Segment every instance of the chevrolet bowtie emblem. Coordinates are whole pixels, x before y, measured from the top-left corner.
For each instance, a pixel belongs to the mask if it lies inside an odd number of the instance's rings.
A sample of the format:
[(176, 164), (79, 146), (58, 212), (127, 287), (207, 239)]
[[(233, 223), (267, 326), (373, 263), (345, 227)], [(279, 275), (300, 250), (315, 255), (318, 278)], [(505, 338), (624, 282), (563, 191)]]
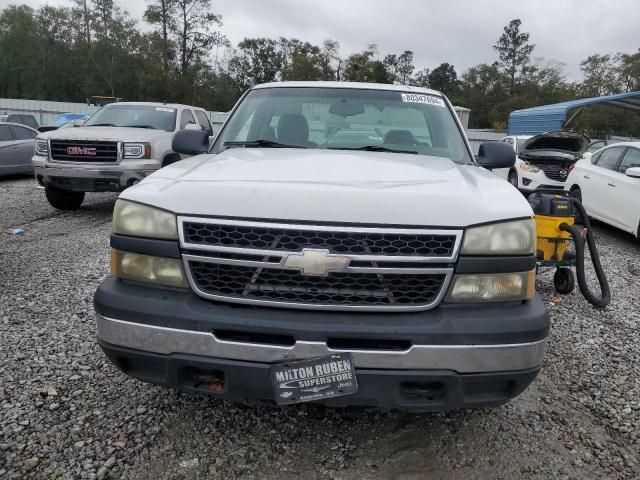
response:
[(329, 272), (340, 272), (345, 270), (350, 261), (349, 257), (330, 254), (328, 250), (322, 249), (303, 249), (302, 253), (294, 253), (288, 255), (284, 263), (284, 267), (286, 268), (299, 270), (302, 274), (310, 276), (327, 276)]

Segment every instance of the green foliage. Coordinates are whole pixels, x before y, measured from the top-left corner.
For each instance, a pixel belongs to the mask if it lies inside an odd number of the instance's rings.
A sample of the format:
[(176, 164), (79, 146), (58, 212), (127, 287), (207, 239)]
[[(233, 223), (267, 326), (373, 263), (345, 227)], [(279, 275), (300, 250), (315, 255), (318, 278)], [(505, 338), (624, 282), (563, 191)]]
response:
[(512, 19), (508, 25), (504, 27), (503, 32), (493, 49), (498, 52), (499, 61), (509, 79), (509, 93), (515, 93), (518, 71), (524, 76), (525, 72), (535, 45), (529, 43), (529, 33), (520, 32), (520, 27), (522, 23), (520, 19)]
[[(460, 74), (447, 62), (431, 68), (416, 68), (412, 49), (380, 56), (377, 45), (369, 44), (361, 51), (342, 56), (337, 40), (325, 40), (320, 46), (294, 38), (246, 38), (233, 48), (221, 31), (222, 18), (214, 12), (212, 0), (148, 0), (143, 19), (147, 25), (142, 27), (114, 0), (73, 0), (72, 7), (42, 6), (38, 8), (11, 5), (0, 11), (0, 96), (77, 102), (94, 95), (110, 95), (132, 100), (168, 101), (194, 104), (213, 110), (228, 111), (245, 90), (258, 83), (286, 80), (334, 80), (405, 84), (427, 87), (444, 92), (454, 103), (471, 109), (470, 128), (504, 128), (509, 114), (513, 110), (563, 101), (579, 97), (640, 90), (640, 51), (610, 55), (593, 54), (580, 63), (585, 79), (580, 83), (566, 82), (562, 64), (532, 58), (535, 46), (517, 18), (505, 26), (494, 47), (498, 57), (495, 63), (474, 65)], [(572, 126), (600, 136), (606, 131), (639, 135), (640, 129), (639, 115), (608, 109), (586, 109), (576, 117)]]
[(374, 81), (375, 74), (374, 69), (375, 69), (374, 58), (377, 52), (377, 45), (370, 43), (364, 51), (351, 54), (345, 61), (344, 71), (342, 80), (354, 82), (370, 82)]
[(447, 63), (442, 63), (428, 74), (427, 80), (429, 88), (443, 92), (454, 104), (459, 103), (461, 95), (462, 89), (461, 83), (458, 79), (454, 66)]

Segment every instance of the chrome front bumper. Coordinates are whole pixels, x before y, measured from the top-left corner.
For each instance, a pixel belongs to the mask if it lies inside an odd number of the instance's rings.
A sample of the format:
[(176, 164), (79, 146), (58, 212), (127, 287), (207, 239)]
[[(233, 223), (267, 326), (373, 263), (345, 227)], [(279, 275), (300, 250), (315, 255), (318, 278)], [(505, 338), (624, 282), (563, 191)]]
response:
[[(101, 341), (118, 346), (158, 354), (189, 354), (224, 359), (266, 363), (271, 363), (322, 356), (341, 351), (329, 348), (325, 342), (307, 341), (298, 341), (292, 346), (285, 346), (236, 342), (218, 339), (213, 333), (162, 327), (118, 320), (97, 314), (97, 336)], [(405, 351), (369, 350), (351, 350), (356, 368), (371, 369), (451, 370), (462, 373), (501, 372), (538, 368), (542, 365), (545, 347), (545, 339), (529, 343), (488, 345), (414, 345)]]
[(39, 184), (57, 186), (62, 181), (72, 182), (76, 180), (80, 191), (89, 181), (110, 181), (121, 190), (143, 179), (160, 168), (160, 162), (156, 160), (143, 160), (135, 162), (124, 161), (111, 165), (95, 165), (62, 163), (56, 164), (51, 162), (39, 161), (32, 161), (34, 168), (34, 175)]

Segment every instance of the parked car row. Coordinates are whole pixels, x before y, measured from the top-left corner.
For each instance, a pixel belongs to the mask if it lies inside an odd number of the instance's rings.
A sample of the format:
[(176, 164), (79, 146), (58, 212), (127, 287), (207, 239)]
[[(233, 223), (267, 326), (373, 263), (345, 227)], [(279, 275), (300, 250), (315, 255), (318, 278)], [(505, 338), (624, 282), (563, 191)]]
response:
[(640, 142), (620, 143), (610, 144), (605, 140), (590, 141), (588, 137), (580, 133), (562, 131), (533, 136), (507, 136), (500, 141), (512, 145), (517, 155), (516, 162), (512, 168), (493, 171), (507, 180), (515, 187), (526, 194), (541, 189), (555, 189), (559, 191), (566, 191), (582, 202), (589, 216), (631, 233), (640, 238)]
[[(98, 342), (115, 366), (139, 379), (232, 400), (284, 404), (312, 401), (338, 405), (378, 406), (419, 411), (501, 405), (527, 388), (541, 368), (550, 321), (543, 302), (535, 294), (536, 226), (530, 204), (513, 188), (483, 168), (492, 169), (521, 190), (552, 188), (582, 199), (590, 215), (639, 234), (640, 143), (616, 144), (585, 154), (593, 144), (584, 134), (560, 132), (482, 144), (475, 160), (452, 104), (441, 93), (417, 87), (329, 82), (283, 82), (253, 87), (240, 101), (212, 144), (213, 130), (204, 109), (175, 104), (123, 102), (106, 105), (81, 126), (36, 134), (33, 159), (34, 173), (52, 207), (64, 210), (79, 209), (86, 192), (123, 192), (114, 206), (111, 273), (95, 294)], [(17, 135), (15, 123), (5, 125), (14, 142)], [(616, 216), (620, 204), (625, 205), (624, 219)], [(415, 209), (416, 204), (438, 207)]]
[[(51, 124), (38, 127), (33, 115), (19, 114), (0, 115), (0, 119), (11, 120), (0, 123), (0, 175), (31, 173), (35, 167), (36, 180), (45, 187), (49, 201), (55, 208), (74, 209), (81, 205), (86, 191), (119, 191), (136, 183), (153, 171), (186, 156), (177, 154), (170, 148), (174, 132), (189, 128), (204, 129), (212, 139), (213, 130), (204, 110), (189, 106), (148, 103), (123, 102), (106, 106), (88, 121), (89, 115), (71, 113), (58, 115)], [(562, 131), (533, 136), (507, 136), (500, 141), (512, 145), (517, 157), (514, 167), (493, 171), (526, 194), (539, 189), (569, 190), (576, 198), (581, 198), (587, 210), (593, 217), (640, 236), (640, 213), (635, 206), (640, 194), (636, 172), (638, 143), (608, 145), (606, 140), (591, 141), (585, 134)], [(360, 136), (372, 144), (382, 144), (384, 140), (378, 129), (345, 131), (337, 129), (326, 144), (337, 147)], [(272, 134), (265, 137), (276, 138), (274, 128)], [(35, 125), (41, 134), (36, 143), (37, 131)], [(84, 124), (82, 130), (73, 129)]]

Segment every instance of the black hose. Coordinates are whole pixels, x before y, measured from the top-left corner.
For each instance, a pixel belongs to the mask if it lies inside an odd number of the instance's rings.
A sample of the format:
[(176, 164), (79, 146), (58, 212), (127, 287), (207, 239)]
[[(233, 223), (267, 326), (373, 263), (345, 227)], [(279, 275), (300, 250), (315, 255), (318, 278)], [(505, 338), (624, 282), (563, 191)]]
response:
[[(578, 283), (580, 290), (589, 303), (599, 308), (602, 308), (608, 305), (611, 299), (610, 288), (600, 261), (592, 231), (589, 218), (582, 204), (576, 198), (571, 198), (572, 202), (579, 212), (582, 218), (584, 225), (584, 229), (577, 226), (563, 223), (559, 226), (560, 230), (569, 232), (573, 236), (576, 252), (576, 271)], [(601, 290), (601, 297), (597, 296), (590, 291), (587, 283), (584, 264), (585, 250), (585, 240), (583, 234), (586, 229), (586, 240), (588, 244), (591, 258)]]

